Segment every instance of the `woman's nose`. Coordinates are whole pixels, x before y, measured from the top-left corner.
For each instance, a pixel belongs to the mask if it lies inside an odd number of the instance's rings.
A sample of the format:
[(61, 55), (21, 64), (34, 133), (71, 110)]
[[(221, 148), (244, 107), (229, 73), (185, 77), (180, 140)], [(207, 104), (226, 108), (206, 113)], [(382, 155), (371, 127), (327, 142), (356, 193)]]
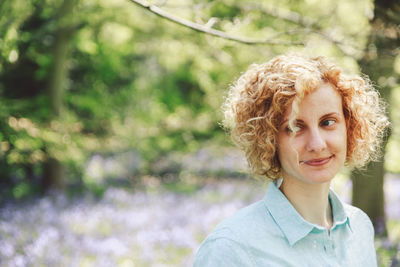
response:
[(319, 130), (311, 130), (308, 137), (306, 147), (307, 151), (312, 152), (320, 152), (327, 148), (326, 142), (323, 136)]

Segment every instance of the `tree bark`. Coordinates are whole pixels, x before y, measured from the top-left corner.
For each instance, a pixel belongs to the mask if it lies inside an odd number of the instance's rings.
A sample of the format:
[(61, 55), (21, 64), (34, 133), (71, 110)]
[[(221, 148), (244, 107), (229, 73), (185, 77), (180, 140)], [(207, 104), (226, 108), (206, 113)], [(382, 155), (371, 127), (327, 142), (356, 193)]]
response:
[[(383, 99), (388, 103), (390, 96), (390, 92), (393, 85), (386, 81), (399, 79), (395, 76), (394, 66), (394, 62), (396, 54), (396, 50), (400, 45), (400, 34), (398, 27), (400, 17), (392, 14), (400, 10), (400, 5), (397, 1), (391, 0), (376, 0), (375, 3), (374, 17), (371, 21), (371, 32), (369, 38), (368, 47), (363, 57), (358, 61), (363, 73), (367, 74), (373, 82), (379, 86), (380, 93)], [(378, 162), (371, 162), (364, 171), (353, 171), (351, 175), (353, 183), (353, 205), (359, 207), (367, 213), (373, 222), (375, 229), (376, 235), (386, 236), (387, 234), (384, 205), (384, 191), (383, 187), (384, 183), (384, 158), (385, 148), (389, 135), (389, 131), (382, 145), (382, 156)]]
[[(52, 116), (50, 116), (50, 120), (62, 120), (63, 101), (68, 75), (68, 69), (67, 67), (70, 42), (76, 29), (73, 23), (72, 18), (73, 9), (76, 4), (77, 0), (64, 0), (57, 13), (57, 26), (55, 32), (55, 39), (52, 53), (53, 59), (52, 67), (50, 71), (48, 84), (46, 92), (51, 106)], [(66, 181), (64, 166), (55, 158), (50, 155), (44, 165), (44, 173), (42, 182), (42, 186), (45, 191), (51, 188), (64, 189)]]
[(47, 160), (44, 164), (43, 168), (42, 189), (45, 193), (46, 192), (50, 189), (64, 190), (66, 182), (65, 175), (65, 169), (63, 165), (57, 160), (51, 157), (47, 159)]
[(382, 236), (387, 236), (385, 211), (384, 210), (384, 193), (383, 189), (384, 181), (384, 165), (382, 161), (377, 162), (371, 162), (367, 167), (366, 171), (352, 171), (353, 191), (353, 197), (352, 201), (354, 205), (366, 212), (373, 222), (376, 234)]

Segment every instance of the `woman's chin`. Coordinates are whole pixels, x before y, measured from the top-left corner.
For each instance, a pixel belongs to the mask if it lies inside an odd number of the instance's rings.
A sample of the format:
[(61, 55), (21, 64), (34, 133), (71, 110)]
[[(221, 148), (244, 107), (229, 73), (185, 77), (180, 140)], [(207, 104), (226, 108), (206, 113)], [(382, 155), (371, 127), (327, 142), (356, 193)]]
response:
[(321, 184), (329, 182), (334, 178), (336, 173), (328, 172), (315, 172), (311, 173), (305, 173), (303, 176), (304, 181), (313, 184)]

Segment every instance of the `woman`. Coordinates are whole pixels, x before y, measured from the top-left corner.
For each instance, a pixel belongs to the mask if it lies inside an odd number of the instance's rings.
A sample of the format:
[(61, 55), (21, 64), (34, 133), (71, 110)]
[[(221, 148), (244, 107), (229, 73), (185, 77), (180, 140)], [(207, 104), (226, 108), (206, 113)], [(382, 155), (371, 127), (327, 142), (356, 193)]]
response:
[(343, 203), (330, 188), (330, 182), (344, 165), (360, 168), (377, 157), (380, 141), (388, 122), (377, 92), (366, 78), (345, 75), (339, 68), (323, 57), (309, 58), (297, 55), (282, 55), (262, 65), (253, 65), (242, 75), (231, 89), (224, 107), (226, 120), (235, 143), (244, 151), (252, 172), (257, 176), (272, 180), (264, 199), (241, 210), (218, 225), (202, 244), (196, 256), (194, 266), (377, 266), (374, 246), (374, 229), (368, 216), (358, 208)]

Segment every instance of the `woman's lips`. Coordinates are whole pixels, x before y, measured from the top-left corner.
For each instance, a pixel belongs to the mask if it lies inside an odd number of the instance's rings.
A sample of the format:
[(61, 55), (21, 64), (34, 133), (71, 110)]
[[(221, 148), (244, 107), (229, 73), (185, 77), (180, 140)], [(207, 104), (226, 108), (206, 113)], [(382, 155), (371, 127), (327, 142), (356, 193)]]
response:
[(312, 166), (321, 166), (326, 164), (332, 159), (334, 155), (331, 155), (330, 157), (314, 159), (306, 161), (302, 161), (301, 163), (306, 164)]

